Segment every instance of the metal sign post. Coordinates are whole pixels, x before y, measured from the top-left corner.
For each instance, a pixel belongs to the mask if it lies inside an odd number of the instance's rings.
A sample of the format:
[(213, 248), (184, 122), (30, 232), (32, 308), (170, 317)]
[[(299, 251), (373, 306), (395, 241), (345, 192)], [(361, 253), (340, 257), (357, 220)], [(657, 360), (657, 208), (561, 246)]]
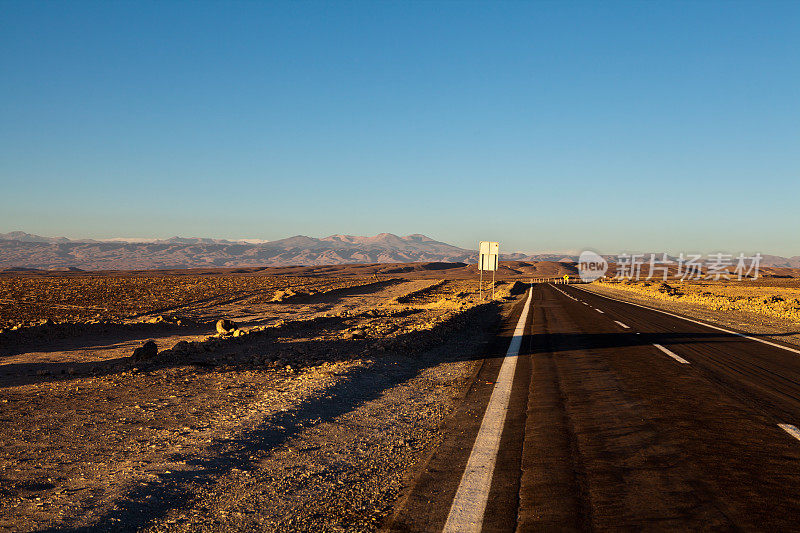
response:
[(483, 241), (479, 241), (479, 261), (478, 265), (480, 272), (480, 299), (482, 302), (482, 281), (483, 271), (488, 270), (492, 271), (492, 300), (494, 300), (495, 272), (498, 268), (499, 248), (499, 242)]

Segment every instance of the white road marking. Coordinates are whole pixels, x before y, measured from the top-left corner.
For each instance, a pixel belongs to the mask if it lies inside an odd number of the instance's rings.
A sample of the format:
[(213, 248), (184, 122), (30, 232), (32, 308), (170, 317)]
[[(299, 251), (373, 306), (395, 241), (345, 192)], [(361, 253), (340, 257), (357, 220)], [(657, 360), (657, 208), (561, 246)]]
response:
[(690, 364), (689, 361), (682, 358), (673, 352), (659, 344), (652, 344), (657, 348), (666, 354), (680, 363), (685, 364)]
[(630, 329), (631, 328), (627, 325), (619, 321), (613, 321), (616, 323), (620, 326), (626, 329)]
[(595, 308), (596, 311), (602, 314), (604, 314), (604, 311), (603, 311), (599, 309)]
[(589, 304), (585, 302), (580, 302), (582, 303), (583, 303), (583, 304), (588, 306)]
[(796, 349), (785, 346), (760, 338), (737, 332), (696, 320), (685, 317), (658, 309), (630, 302), (592, 292), (585, 289), (579, 289), (607, 299), (635, 306), (664, 314), (691, 322), (713, 329), (741, 337), (795, 353), (800, 354), (800, 349)]
[(443, 529), (444, 532), (480, 532), (487, 503), (496, 460), (509, 403), (519, 351), (526, 324), (532, 296), (532, 288), (516, 327), (505, 358), (501, 367), (482, 422)]
[(787, 424), (778, 424), (778, 426), (789, 434), (796, 439), (800, 441), (800, 429), (793, 425)]
[(557, 291), (566, 296), (574, 301), (579, 301), (578, 299), (572, 296), (566, 292), (552, 285), (550, 286), (555, 289)]

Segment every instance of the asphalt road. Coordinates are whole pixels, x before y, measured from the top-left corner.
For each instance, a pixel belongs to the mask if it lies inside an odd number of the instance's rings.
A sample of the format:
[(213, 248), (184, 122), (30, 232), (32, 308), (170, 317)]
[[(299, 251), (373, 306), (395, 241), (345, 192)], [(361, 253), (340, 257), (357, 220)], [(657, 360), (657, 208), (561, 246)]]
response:
[[(489, 350), (462, 405), (446, 425), (444, 442), (424, 465), (387, 528), (391, 531), (582, 531), (632, 530), (665, 531), (709, 530), (732, 531), (800, 531), (800, 434), (794, 426), (800, 426), (800, 351), (647, 308), (599, 296), (575, 286), (534, 285), (527, 314), (525, 299), (520, 302)], [(516, 333), (519, 355), (509, 348)]]

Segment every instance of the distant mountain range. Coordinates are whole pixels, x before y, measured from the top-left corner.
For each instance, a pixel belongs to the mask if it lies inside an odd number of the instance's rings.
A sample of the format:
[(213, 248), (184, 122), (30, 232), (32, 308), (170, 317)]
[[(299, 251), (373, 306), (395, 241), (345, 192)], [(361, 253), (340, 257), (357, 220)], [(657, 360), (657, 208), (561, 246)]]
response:
[[(54, 270), (141, 270), (216, 267), (337, 265), (351, 263), (453, 262), (472, 263), (477, 261), (477, 252), (438, 241), (421, 234), (402, 236), (386, 233), (370, 236), (333, 235), (322, 238), (298, 236), (272, 241), (234, 241), (219, 239), (174, 237), (162, 240), (72, 240), (62, 237), (45, 237), (17, 231), (8, 233), (0, 233), (0, 269), (16, 268)], [(503, 261), (534, 261), (577, 262), (577, 256), (556, 254), (532, 254), (513, 253), (500, 255)], [(762, 266), (800, 268), (800, 256), (790, 257), (764, 256)]]
[[(176, 237), (160, 240), (131, 242), (114, 239), (100, 241), (88, 239), (72, 240), (62, 237), (44, 237), (17, 231), (0, 235), (0, 269), (15, 268), (105, 270), (137, 270), (218, 267), (317, 265), (331, 265), (351, 263), (396, 263), (441, 261), (450, 262), (476, 262), (476, 252), (437, 241), (423, 235), (398, 236), (384, 233), (369, 237), (342, 235), (333, 235), (323, 238), (296, 236), (274, 241), (262, 242), (233, 241), (217, 239)], [(508, 258), (525, 258), (523, 254), (512, 254)]]
[(72, 240), (65, 237), (46, 237), (27, 233), (20, 231), (5, 233), (0, 233), (0, 241), (5, 240), (14, 240), (22, 242), (53, 243), (106, 243), (110, 242), (129, 243), (168, 244), (262, 244), (268, 242), (267, 240), (251, 239), (232, 240), (203, 238), (187, 238), (175, 236), (168, 239), (146, 239), (124, 238), (115, 238), (98, 240), (85, 238), (83, 239)]

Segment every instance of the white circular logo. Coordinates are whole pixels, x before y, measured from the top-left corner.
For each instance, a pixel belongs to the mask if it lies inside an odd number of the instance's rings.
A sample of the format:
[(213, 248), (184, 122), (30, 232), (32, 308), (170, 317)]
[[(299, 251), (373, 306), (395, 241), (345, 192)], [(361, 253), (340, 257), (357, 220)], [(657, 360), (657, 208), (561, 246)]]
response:
[(608, 264), (605, 259), (598, 254), (591, 251), (584, 251), (579, 255), (578, 269), (581, 280), (585, 282), (592, 282), (604, 276), (608, 268)]

